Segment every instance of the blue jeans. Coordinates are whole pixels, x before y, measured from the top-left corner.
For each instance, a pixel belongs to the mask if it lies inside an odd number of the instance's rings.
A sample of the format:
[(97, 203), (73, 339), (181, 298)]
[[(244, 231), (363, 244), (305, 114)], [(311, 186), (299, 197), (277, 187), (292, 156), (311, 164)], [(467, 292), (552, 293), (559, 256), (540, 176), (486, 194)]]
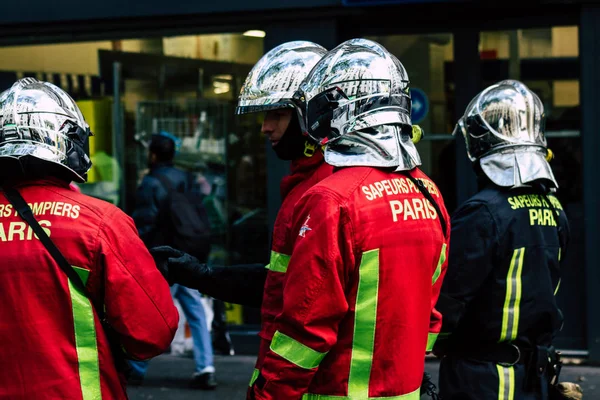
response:
[[(201, 294), (196, 290), (185, 287), (175, 283), (171, 288), (172, 297), (178, 300), (184, 313), (189, 325), (194, 345), (193, 350), (195, 364), (195, 372), (201, 372), (204, 368), (214, 366), (213, 361), (213, 352), (211, 336), (209, 332), (205, 314), (201, 301)], [(133, 370), (131, 375), (142, 377), (144, 376), (148, 367), (148, 361), (130, 361)]]

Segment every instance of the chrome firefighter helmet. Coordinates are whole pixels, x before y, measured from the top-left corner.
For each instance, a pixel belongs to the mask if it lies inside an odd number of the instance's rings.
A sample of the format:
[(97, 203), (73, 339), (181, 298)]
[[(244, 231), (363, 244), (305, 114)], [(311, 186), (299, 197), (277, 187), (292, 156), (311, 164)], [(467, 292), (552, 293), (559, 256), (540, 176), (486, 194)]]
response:
[(292, 97), (302, 81), (313, 67), (328, 50), (317, 44), (307, 41), (293, 41), (279, 45), (268, 52), (257, 62), (248, 75), (241, 89), (236, 115), (284, 108), (294, 108)]
[(327, 162), (336, 166), (365, 165), (383, 167), (395, 166), (400, 170), (411, 169), (420, 164), (420, 158), (412, 140), (411, 105), (408, 74), (399, 60), (378, 43), (365, 39), (350, 39), (327, 53), (316, 65), (301, 85), (294, 98), (303, 118), (303, 130), (318, 143), (326, 145), (325, 156)]
[(545, 117), (543, 105), (539, 97), (520, 81), (512, 80), (505, 80), (488, 87), (476, 96), (467, 107), (464, 115), (457, 123), (454, 134), (462, 133), (465, 139), (469, 159), (473, 162), (479, 163), (484, 174), (496, 185), (504, 187), (518, 187), (539, 179), (546, 179), (554, 188), (558, 187), (548, 161), (552, 154), (548, 148), (545, 136)]
[(92, 163), (86, 152), (87, 141), (91, 133), (89, 127), (74, 100), (64, 91), (51, 83), (39, 81), (33, 78), (25, 78), (14, 83), (12, 87), (0, 95), (0, 159), (14, 159), (20, 161), (24, 158), (32, 158), (59, 166), (67, 178), (80, 182), (85, 182)]

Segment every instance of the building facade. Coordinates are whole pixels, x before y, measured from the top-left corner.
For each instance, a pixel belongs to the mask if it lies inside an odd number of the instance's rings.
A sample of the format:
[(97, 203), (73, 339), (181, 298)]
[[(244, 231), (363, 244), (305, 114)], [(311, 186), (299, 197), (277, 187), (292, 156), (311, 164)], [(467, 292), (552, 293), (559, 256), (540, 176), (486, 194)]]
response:
[[(600, 5), (582, 1), (522, 1), (517, 7), (472, 0), (309, 0), (266, 1), (225, 0), (218, 2), (149, 0), (142, 2), (107, 1), (82, 7), (77, 1), (46, 2), (31, 0), (25, 10), (20, 2), (5, 2), (0, 9), (0, 91), (20, 76), (34, 76), (57, 83), (74, 95), (97, 135), (91, 145), (95, 166), (85, 191), (131, 210), (133, 194), (146, 165), (145, 141), (151, 133), (165, 129), (182, 139), (177, 163), (195, 172), (209, 194), (217, 244), (214, 258), (235, 262), (268, 260), (269, 231), (280, 203), (278, 182), (288, 169), (288, 164), (276, 158), (259, 133), (260, 121), (255, 116), (233, 117), (236, 97), (245, 75), (264, 52), (287, 40), (312, 40), (330, 49), (350, 37), (368, 37), (383, 44), (402, 61), (409, 74), (413, 91), (413, 120), (425, 129), (426, 137), (418, 146), (423, 159), (423, 169), (438, 183), (451, 210), (476, 191), (476, 181), (465, 153), (463, 139), (451, 136), (452, 128), (472, 97), (489, 84), (508, 78), (521, 79), (540, 96), (546, 108), (549, 145), (556, 155), (553, 165), (560, 187), (559, 196), (571, 220), (572, 240), (559, 296), (566, 323), (557, 341), (559, 347), (600, 362), (600, 322), (595, 316), (595, 306), (600, 303), (600, 271), (595, 252), (600, 240), (600, 201), (598, 196), (600, 159), (596, 154), (600, 144)], [(236, 322), (258, 323), (257, 310), (231, 311)]]

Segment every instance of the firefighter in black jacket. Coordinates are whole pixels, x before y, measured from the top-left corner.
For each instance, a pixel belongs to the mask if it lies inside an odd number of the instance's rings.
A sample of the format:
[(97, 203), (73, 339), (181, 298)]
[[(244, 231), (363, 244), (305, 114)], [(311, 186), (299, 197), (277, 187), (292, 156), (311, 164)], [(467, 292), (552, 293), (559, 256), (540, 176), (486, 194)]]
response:
[(560, 363), (552, 345), (553, 338), (561, 328), (563, 317), (555, 299), (560, 283), (560, 261), (565, 252), (569, 236), (568, 221), (559, 201), (553, 194), (558, 187), (548, 161), (552, 158), (544, 134), (545, 115), (541, 100), (520, 81), (505, 80), (487, 88), (472, 100), (455, 130), (465, 136), (468, 155), (478, 175), (480, 191), (461, 206), (453, 216), (448, 270), (437, 307), (443, 314), (442, 330), (434, 351), (443, 357), (440, 368), (440, 394), (444, 400), (495, 399), (511, 400), (548, 399), (555, 386), (550, 385), (557, 373)]

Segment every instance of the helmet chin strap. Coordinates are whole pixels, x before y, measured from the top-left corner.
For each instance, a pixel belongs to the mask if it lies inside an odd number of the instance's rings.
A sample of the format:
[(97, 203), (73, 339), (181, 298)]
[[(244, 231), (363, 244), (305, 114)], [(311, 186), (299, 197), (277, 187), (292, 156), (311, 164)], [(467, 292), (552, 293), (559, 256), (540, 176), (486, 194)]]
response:
[(304, 156), (308, 157), (309, 158), (313, 156), (316, 150), (317, 146), (316, 144), (309, 142), (309, 140), (307, 139), (305, 140), (304, 149)]
[(415, 144), (419, 143), (424, 135), (424, 130), (418, 125), (414, 125), (412, 126), (411, 139), (414, 144)]

